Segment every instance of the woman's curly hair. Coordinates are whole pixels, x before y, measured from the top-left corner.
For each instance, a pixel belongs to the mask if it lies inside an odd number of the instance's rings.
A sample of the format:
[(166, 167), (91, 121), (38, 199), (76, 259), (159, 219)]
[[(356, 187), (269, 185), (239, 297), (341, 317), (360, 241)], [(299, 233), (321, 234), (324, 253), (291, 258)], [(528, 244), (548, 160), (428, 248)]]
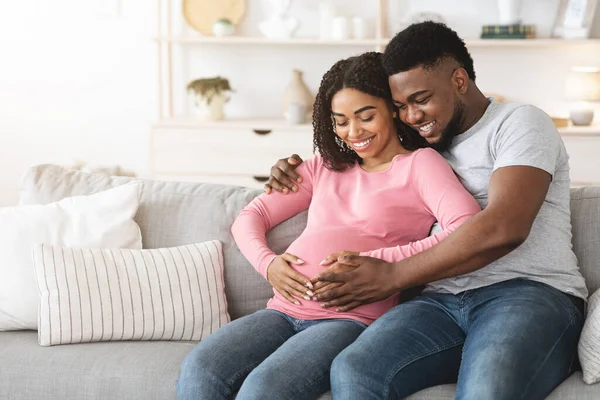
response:
[[(388, 77), (383, 67), (382, 60), (382, 54), (377, 52), (368, 52), (361, 55), (348, 58), (337, 62), (323, 76), (315, 101), (313, 109), (314, 150), (319, 152), (324, 161), (326, 167), (335, 171), (342, 171), (356, 163), (361, 163), (362, 159), (343, 141), (338, 137), (335, 131), (335, 122), (332, 116), (331, 104), (333, 96), (343, 88), (351, 88), (385, 100), (392, 110), (397, 110), (393, 103), (392, 97), (388, 82)], [(416, 132), (400, 122), (399, 118), (395, 118), (395, 128), (404, 148), (411, 150), (427, 146), (427, 142)]]

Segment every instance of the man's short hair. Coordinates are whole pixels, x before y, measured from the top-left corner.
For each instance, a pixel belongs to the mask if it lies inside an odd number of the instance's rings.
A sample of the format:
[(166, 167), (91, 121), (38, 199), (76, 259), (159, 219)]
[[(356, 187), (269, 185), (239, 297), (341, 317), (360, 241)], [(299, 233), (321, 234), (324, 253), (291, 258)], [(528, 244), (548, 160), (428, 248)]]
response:
[(433, 69), (449, 58), (453, 59), (465, 69), (470, 79), (475, 81), (475, 74), (472, 57), (468, 51), (464, 42), (455, 31), (449, 28), (444, 24), (430, 21), (416, 23), (411, 25), (397, 34), (386, 47), (383, 57), (384, 68), (389, 76), (421, 66), (426, 69)]

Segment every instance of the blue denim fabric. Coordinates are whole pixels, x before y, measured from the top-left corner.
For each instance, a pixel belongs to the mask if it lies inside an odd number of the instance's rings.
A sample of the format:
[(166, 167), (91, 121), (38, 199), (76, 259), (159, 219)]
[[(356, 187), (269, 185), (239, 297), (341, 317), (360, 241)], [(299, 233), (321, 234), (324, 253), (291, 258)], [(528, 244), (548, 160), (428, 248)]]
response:
[(179, 400), (204, 399), (216, 400), (232, 398), (237, 391), (236, 400), (253, 399), (312, 399), (328, 391), (330, 386), (330, 369), (333, 359), (359, 336), (366, 326), (360, 322), (340, 319), (316, 320), (298, 320), (275, 310), (261, 310), (251, 315), (240, 318), (219, 329), (195, 347), (186, 357), (182, 363), (180, 377), (177, 384), (177, 395)]
[(430, 386), (457, 382), (456, 399), (490, 400), (543, 399), (558, 385), (571, 374), (576, 357), (577, 345), (584, 319), (582, 314), (583, 302), (544, 284), (522, 279), (516, 279), (457, 294), (428, 293), (393, 308), (367, 328), (359, 338), (336, 358), (332, 366), (331, 382), (334, 399), (400, 399)]

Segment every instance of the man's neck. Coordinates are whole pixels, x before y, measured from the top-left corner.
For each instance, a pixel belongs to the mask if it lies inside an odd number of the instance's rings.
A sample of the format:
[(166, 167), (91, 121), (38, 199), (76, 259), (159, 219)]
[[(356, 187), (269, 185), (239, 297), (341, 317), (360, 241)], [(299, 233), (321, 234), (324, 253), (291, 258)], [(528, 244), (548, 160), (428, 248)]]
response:
[(475, 89), (470, 96), (465, 99), (465, 111), (459, 134), (464, 133), (477, 123), (483, 116), (486, 110), (490, 103), (489, 99), (475, 87)]

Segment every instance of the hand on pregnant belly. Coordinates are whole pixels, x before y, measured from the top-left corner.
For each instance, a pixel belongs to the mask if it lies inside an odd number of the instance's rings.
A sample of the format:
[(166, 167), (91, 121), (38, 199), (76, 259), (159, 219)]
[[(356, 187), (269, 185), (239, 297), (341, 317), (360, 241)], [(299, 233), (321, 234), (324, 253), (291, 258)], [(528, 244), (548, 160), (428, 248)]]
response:
[[(330, 267), (323, 270), (320, 274), (327, 273), (338, 273), (349, 272), (357, 267), (338, 262), (338, 259), (348, 255), (359, 255), (359, 252), (347, 251), (342, 251), (340, 252), (332, 253), (321, 262), (321, 265)], [(327, 291), (341, 286), (344, 283), (334, 282), (323, 282), (318, 280), (316, 276), (311, 279), (314, 289), (313, 291), (316, 296)]]
[(285, 253), (274, 258), (267, 268), (267, 279), (274, 289), (278, 292), (285, 298), (292, 303), (298, 305), (300, 304), (295, 297), (302, 298), (309, 301), (311, 296), (315, 294), (309, 289), (313, 287), (310, 279), (294, 270), (289, 264), (301, 265), (305, 263), (297, 257), (288, 253)]

